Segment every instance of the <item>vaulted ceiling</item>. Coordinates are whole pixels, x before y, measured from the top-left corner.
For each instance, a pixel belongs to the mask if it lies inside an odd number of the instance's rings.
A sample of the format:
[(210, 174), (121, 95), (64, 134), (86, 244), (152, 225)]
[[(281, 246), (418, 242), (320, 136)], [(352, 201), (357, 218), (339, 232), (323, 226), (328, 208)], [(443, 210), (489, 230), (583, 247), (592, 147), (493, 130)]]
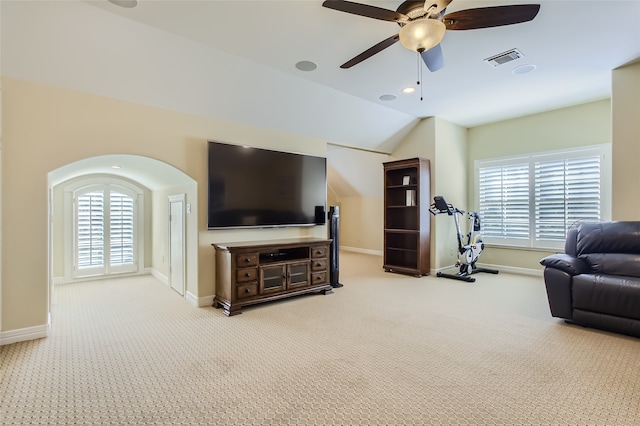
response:
[[(340, 69), (341, 64), (400, 30), (397, 24), (323, 8), (321, 0), (251, 1), (187, 0), (139, 0), (135, 8), (122, 8), (106, 0), (70, 1), (2, 1), (2, 74), (153, 105), (317, 137), (330, 142), (387, 152), (423, 117), (436, 116), (467, 127), (610, 97), (610, 70), (640, 57), (640, 1), (542, 0), (539, 14), (530, 22), (494, 28), (463, 31), (447, 31), (441, 44), (444, 54), (444, 69), (431, 73), (421, 63), (417, 55), (397, 43), (350, 69)], [(535, 3), (531, 0), (483, 1), (454, 0), (446, 9), (447, 13), (475, 7)], [(497, 67), (489, 66), (483, 59), (516, 48), (524, 56)], [(362, 0), (364, 4), (394, 10), (403, 2)], [(301, 71), (295, 64), (306, 60), (318, 65), (314, 71)], [(524, 65), (536, 66), (532, 72), (514, 75), (513, 70)], [(402, 87), (418, 87), (413, 94), (401, 94)]]
[[(103, 9), (221, 50), (240, 58), (322, 86), (327, 90), (336, 90), (412, 117), (438, 116), (454, 123), (467, 127), (609, 97), (610, 90), (610, 71), (640, 56), (640, 1), (572, 1), (542, 0), (475, 1), (455, 0), (446, 8), (446, 13), (477, 7), (533, 3), (542, 5), (534, 21), (509, 26), (465, 31), (447, 31), (441, 44), (445, 60), (444, 69), (431, 73), (423, 66), (415, 53), (407, 50), (397, 43), (352, 68), (341, 70), (340, 65), (365, 50), (399, 31), (398, 24), (345, 13), (322, 7), (322, 1), (158, 1), (140, 0), (137, 7), (130, 9), (115, 6), (106, 1), (91, 2)], [(515, 48), (522, 53), (523, 57), (497, 67), (486, 64), (484, 59)], [(364, 1), (359, 2), (394, 11), (402, 1)], [(318, 65), (314, 71), (299, 71), (294, 65), (300, 61), (310, 61)], [(524, 65), (536, 66), (532, 72), (514, 75), (513, 70)], [(376, 148), (381, 140), (361, 141), (369, 148)], [(396, 128), (382, 133), (388, 135), (401, 130), (403, 124), (395, 122)], [(402, 94), (401, 89), (410, 86), (417, 88), (413, 94)], [(249, 78), (243, 90), (252, 90), (252, 82)], [(282, 97), (288, 96), (287, 87), (281, 87)], [(254, 76), (256, 80), (263, 77), (257, 68)], [(416, 82), (421, 78), (422, 93)]]

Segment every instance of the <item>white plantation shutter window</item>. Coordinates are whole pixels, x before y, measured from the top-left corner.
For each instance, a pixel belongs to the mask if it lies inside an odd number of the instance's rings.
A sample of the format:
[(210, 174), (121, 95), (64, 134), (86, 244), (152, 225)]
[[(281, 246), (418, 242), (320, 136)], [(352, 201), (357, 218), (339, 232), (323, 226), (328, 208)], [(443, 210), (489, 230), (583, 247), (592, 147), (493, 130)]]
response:
[(499, 239), (529, 239), (529, 164), (502, 165), (480, 168), (478, 177), (479, 185), (479, 207), (478, 212), (481, 218), (482, 230), (482, 235), (486, 237), (490, 236)]
[(79, 195), (77, 198), (77, 268), (81, 270), (86, 270), (92, 268), (104, 268), (104, 193), (100, 190)]
[(476, 204), (481, 220), (484, 243), (535, 248), (563, 248), (567, 229), (575, 222), (587, 220), (609, 220), (610, 202), (610, 161), (609, 156), (610, 145), (599, 145), (592, 147), (568, 151), (533, 154), (525, 157), (484, 160), (476, 161)]
[(119, 266), (130, 265), (134, 263), (134, 201), (132, 197), (128, 195), (118, 192), (110, 191), (110, 266)]
[(136, 204), (137, 196), (136, 192), (114, 184), (94, 184), (80, 189), (74, 192), (75, 208), (75, 242), (74, 246), (75, 258), (74, 277), (78, 278), (137, 271), (137, 219)]
[(596, 156), (560, 160), (535, 163), (535, 196), (536, 240), (564, 240), (568, 227), (573, 223), (583, 220), (601, 220), (601, 158)]

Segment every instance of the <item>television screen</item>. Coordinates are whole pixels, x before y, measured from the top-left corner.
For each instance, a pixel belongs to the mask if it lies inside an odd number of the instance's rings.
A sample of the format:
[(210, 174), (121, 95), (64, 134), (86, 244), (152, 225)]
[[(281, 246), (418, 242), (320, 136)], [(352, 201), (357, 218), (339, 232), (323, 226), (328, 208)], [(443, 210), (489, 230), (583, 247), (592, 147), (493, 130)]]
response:
[(208, 188), (208, 228), (298, 226), (325, 225), (326, 191), (326, 158), (208, 141), (208, 163), (209, 167)]

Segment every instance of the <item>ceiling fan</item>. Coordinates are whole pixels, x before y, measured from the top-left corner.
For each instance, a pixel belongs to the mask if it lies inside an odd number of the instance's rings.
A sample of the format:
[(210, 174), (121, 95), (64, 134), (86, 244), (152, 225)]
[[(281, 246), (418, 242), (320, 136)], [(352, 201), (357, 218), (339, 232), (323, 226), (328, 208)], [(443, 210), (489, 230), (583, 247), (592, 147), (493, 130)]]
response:
[(440, 43), (445, 34), (445, 30), (465, 30), (487, 28), (521, 23), (533, 20), (540, 9), (540, 4), (529, 4), (497, 6), (467, 9), (445, 14), (445, 9), (453, 0), (404, 1), (395, 11), (364, 4), (340, 0), (325, 0), (323, 6), (331, 9), (375, 19), (386, 21), (395, 22), (401, 27), (399, 33), (388, 38), (366, 50), (340, 66), (344, 69), (349, 68), (367, 59), (399, 41), (405, 48), (419, 53), (428, 69), (433, 72), (442, 68), (444, 64), (444, 59)]

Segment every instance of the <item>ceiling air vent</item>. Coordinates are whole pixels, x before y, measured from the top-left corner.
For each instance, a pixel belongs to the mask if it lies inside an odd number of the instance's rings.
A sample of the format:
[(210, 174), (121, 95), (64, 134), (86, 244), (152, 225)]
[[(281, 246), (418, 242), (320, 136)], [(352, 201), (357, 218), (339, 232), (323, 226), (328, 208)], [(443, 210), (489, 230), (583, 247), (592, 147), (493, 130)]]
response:
[(483, 60), (492, 67), (497, 67), (504, 64), (523, 57), (525, 56), (517, 49), (511, 49), (511, 50), (501, 53), (485, 59)]

